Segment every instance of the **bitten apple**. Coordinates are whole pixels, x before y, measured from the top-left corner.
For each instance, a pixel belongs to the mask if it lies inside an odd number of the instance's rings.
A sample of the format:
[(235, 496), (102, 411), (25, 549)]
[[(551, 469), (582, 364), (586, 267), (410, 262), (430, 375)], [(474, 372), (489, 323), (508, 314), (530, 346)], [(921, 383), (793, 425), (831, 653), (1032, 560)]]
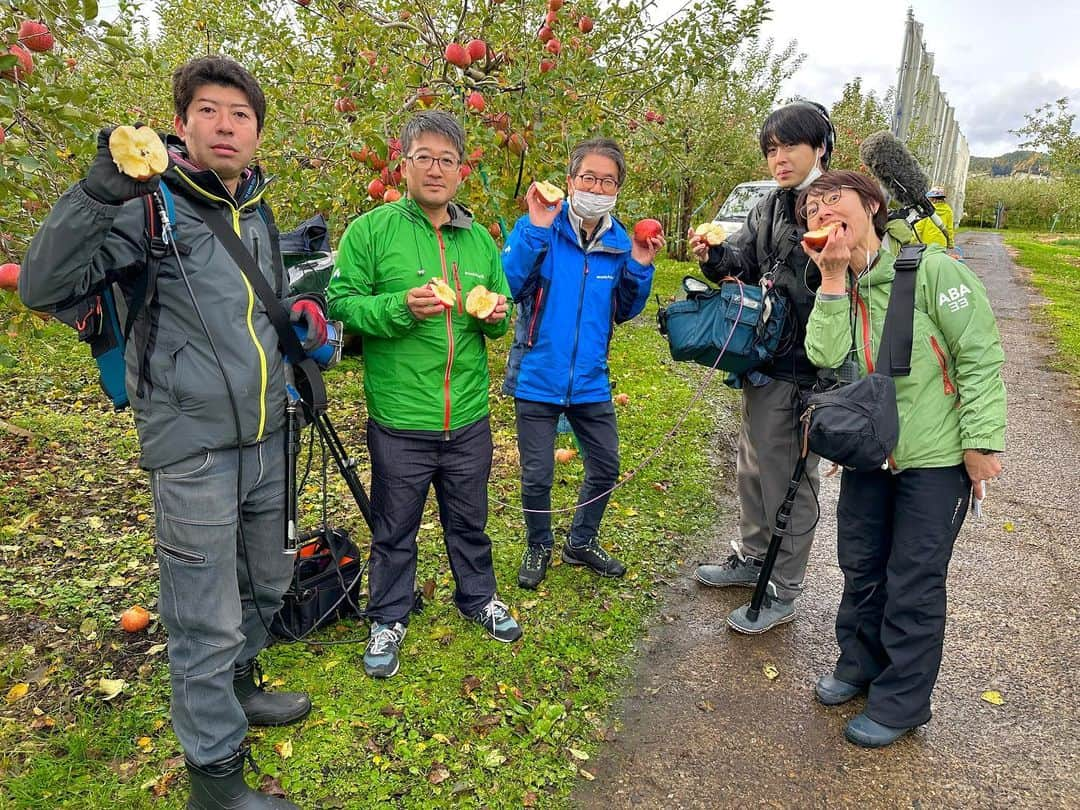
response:
[(455, 291), (443, 279), (437, 278), (433, 278), (430, 283), (430, 287), (445, 308), (450, 309), (456, 304), (457, 298)]
[(114, 161), (121, 172), (140, 182), (144, 182), (168, 169), (168, 155), (160, 136), (151, 127), (135, 127), (123, 125), (115, 128), (109, 137), (109, 149)]
[(541, 201), (546, 205), (554, 205), (564, 198), (564, 193), (560, 188), (549, 182), (545, 181), (536, 181), (534, 185), (537, 195)]
[(711, 246), (715, 246), (720, 244), (726, 239), (726, 232), (720, 224), (713, 222), (705, 222), (695, 228), (695, 235), (703, 236), (707, 244)]
[(824, 249), (831, 232), (841, 225), (837, 222), (832, 222), (821, 228), (812, 231), (808, 231), (803, 235), (802, 240), (805, 245), (813, 250), (818, 251)]
[(478, 285), (469, 291), (466, 298), (465, 307), (467, 313), (480, 320), (490, 317), (498, 304), (498, 294), (490, 291), (482, 285)]
[(650, 239), (662, 236), (663, 232), (662, 224), (658, 221), (654, 219), (644, 219), (635, 224), (633, 231), (633, 237), (634, 241), (643, 246), (647, 246)]

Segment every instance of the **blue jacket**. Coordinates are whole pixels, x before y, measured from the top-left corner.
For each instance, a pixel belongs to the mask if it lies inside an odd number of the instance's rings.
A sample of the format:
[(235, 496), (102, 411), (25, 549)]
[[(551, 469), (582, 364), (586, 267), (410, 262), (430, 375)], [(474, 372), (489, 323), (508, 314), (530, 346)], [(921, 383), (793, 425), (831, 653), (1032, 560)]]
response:
[(629, 320), (643, 310), (651, 287), (654, 267), (641, 265), (631, 257), (631, 242), (623, 226), (612, 217), (611, 227), (583, 252), (565, 206), (549, 228), (533, 226), (526, 215), (518, 220), (502, 252), (503, 267), (519, 311), (503, 391), (519, 399), (565, 405), (610, 401), (607, 354), (614, 324)]

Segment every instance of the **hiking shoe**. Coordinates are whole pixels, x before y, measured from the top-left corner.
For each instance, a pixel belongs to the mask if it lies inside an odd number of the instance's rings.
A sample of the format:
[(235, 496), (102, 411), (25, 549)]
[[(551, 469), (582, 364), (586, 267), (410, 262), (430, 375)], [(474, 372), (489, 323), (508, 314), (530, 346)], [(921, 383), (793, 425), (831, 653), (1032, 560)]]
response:
[(729, 556), (723, 563), (715, 564), (703, 564), (698, 566), (693, 577), (699, 582), (710, 587), (726, 587), (730, 586), (755, 587), (763, 562), (754, 558), (745, 556), (741, 551), (738, 543), (734, 540), (730, 542), (734, 553)]
[(796, 616), (796, 610), (793, 599), (789, 600), (783, 600), (776, 597), (775, 586), (770, 582), (756, 620), (752, 621), (747, 617), (747, 612), (750, 607), (749, 603), (733, 610), (727, 620), (728, 625), (737, 632), (754, 635), (763, 633), (779, 625), (793, 621)]
[(544, 580), (551, 558), (551, 549), (544, 546), (529, 544), (526, 549), (518, 573), (518, 585), (523, 588), (534, 589)]
[(506, 605), (497, 598), (493, 598), (478, 611), (471, 615), (463, 614), (472, 621), (482, 626), (491, 637), (501, 642), (511, 643), (519, 639), (522, 635), (522, 630), (510, 613)]
[(820, 703), (827, 706), (840, 705), (853, 699), (865, 690), (861, 686), (840, 680), (830, 673), (819, 677), (815, 685), (815, 693)]
[(889, 745), (914, 729), (916, 727), (893, 727), (884, 725), (873, 720), (864, 713), (860, 713), (851, 719), (846, 726), (844, 735), (847, 740), (862, 747), (871, 748), (879, 748)]
[(369, 676), (377, 678), (390, 678), (398, 672), (399, 666), (399, 649), (407, 630), (406, 626), (399, 622), (391, 624), (373, 624), (367, 646), (363, 658), (364, 670)]
[(563, 562), (571, 565), (584, 566), (601, 576), (610, 577), (622, 577), (626, 572), (625, 566), (617, 559), (608, 554), (595, 539), (585, 547), (574, 547), (568, 543), (563, 546), (561, 557)]

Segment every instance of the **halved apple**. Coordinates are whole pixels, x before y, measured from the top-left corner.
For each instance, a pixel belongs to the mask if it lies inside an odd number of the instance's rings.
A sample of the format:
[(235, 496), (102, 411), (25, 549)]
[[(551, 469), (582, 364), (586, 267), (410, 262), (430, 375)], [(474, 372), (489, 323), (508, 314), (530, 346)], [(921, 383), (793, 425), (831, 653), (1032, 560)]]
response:
[(114, 161), (121, 172), (139, 182), (144, 182), (168, 169), (168, 155), (160, 136), (151, 127), (135, 127), (124, 125), (116, 127), (110, 135), (109, 148)]
[(700, 224), (695, 230), (695, 234), (704, 237), (707, 244), (711, 246), (715, 246), (720, 244), (726, 239), (726, 232), (722, 226), (717, 223), (711, 221)]
[(565, 194), (561, 189), (553, 184), (546, 181), (536, 181), (534, 184), (539, 199), (546, 205), (554, 205), (564, 198)]
[(492, 314), (498, 304), (498, 294), (490, 291), (481, 284), (471, 289), (466, 298), (465, 307), (467, 313), (480, 320), (487, 318)]
[(436, 296), (447, 309), (453, 308), (456, 304), (457, 298), (455, 291), (446, 282), (439, 278), (433, 278), (429, 284)]
[(805, 245), (816, 251), (822, 250), (825, 246), (832, 231), (841, 226), (839, 222), (832, 222), (821, 228), (807, 232), (803, 235), (802, 240)]

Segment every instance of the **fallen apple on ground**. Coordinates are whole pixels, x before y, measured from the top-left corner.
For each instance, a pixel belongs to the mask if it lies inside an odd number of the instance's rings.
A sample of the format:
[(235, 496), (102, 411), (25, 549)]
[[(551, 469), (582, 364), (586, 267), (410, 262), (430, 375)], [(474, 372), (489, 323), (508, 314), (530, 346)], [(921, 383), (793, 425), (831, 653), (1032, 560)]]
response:
[(490, 291), (482, 285), (472, 288), (466, 298), (465, 308), (467, 313), (480, 320), (487, 318), (492, 314), (498, 304), (498, 294)]
[(661, 223), (654, 219), (644, 219), (635, 224), (633, 231), (633, 237), (634, 241), (643, 246), (647, 246), (650, 239), (656, 238), (662, 236), (663, 232), (663, 228)]
[(820, 251), (825, 247), (831, 232), (841, 225), (837, 222), (833, 222), (819, 229), (808, 231), (803, 235), (802, 240), (805, 245), (816, 251)]
[(0, 289), (12, 290), (16, 290), (18, 285), (18, 278), (20, 271), (20, 265), (15, 263), (6, 263), (0, 266)]
[(567, 463), (577, 456), (577, 450), (565, 448), (559, 448), (555, 450), (554, 456), (556, 463)]
[(547, 205), (554, 205), (565, 197), (564, 192), (558, 187), (553, 184), (546, 181), (535, 181), (534, 186), (540, 201)]
[(726, 232), (720, 224), (713, 222), (707, 222), (697, 226), (694, 232), (697, 236), (703, 236), (707, 244), (711, 246), (715, 246), (720, 244), (726, 239)]
[(145, 629), (149, 623), (149, 613), (142, 607), (138, 605), (134, 605), (126, 610), (121, 615), (120, 622), (123, 629), (129, 633), (134, 633)]
[(617, 393), (613, 398), (614, 403), (619, 406), (624, 406), (628, 404), (630, 400), (629, 394), (624, 393)]
[(456, 304), (457, 298), (455, 291), (443, 280), (438, 278), (433, 278), (430, 283), (430, 287), (445, 308), (450, 309)]
[(151, 127), (135, 127), (124, 125), (115, 128), (109, 137), (109, 149), (114, 161), (121, 172), (139, 182), (144, 182), (168, 169), (168, 155), (160, 136)]

